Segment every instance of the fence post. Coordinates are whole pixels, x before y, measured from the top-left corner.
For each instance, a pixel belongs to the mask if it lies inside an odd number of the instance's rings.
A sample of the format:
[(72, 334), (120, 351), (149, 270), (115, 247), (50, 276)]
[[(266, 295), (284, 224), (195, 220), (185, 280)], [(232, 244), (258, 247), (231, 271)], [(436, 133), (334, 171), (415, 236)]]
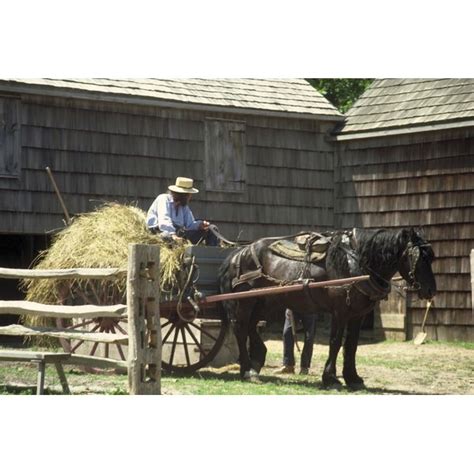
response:
[(159, 247), (155, 245), (129, 244), (127, 285), (128, 332), (129, 336), (128, 357), (128, 377), (130, 394), (161, 394), (161, 359), (162, 353), (161, 330), (159, 315), (159, 260), (160, 254)]

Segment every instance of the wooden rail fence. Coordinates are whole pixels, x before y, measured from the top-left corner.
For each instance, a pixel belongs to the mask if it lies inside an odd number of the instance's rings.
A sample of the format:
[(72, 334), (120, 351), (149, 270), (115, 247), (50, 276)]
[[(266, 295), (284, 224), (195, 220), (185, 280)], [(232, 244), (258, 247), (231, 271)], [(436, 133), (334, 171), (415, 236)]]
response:
[(64, 392), (69, 394), (69, 389), (62, 365), (81, 365), (102, 368), (126, 368), (128, 372), (128, 385), (130, 394), (161, 394), (161, 333), (159, 313), (159, 246), (130, 244), (129, 248), (128, 269), (78, 269), (56, 270), (31, 270), (0, 268), (0, 278), (15, 279), (23, 278), (34, 279), (50, 278), (57, 279), (114, 279), (127, 273), (127, 305), (119, 304), (107, 306), (89, 305), (74, 306), (58, 305), (48, 305), (27, 301), (0, 301), (0, 315), (31, 315), (62, 319), (127, 318), (128, 324), (128, 335), (99, 333), (73, 329), (44, 327), (30, 327), (19, 325), (0, 326), (0, 334), (14, 336), (45, 336), (86, 341), (121, 344), (128, 344), (128, 357), (126, 361), (64, 352), (60, 353), (19, 350), (0, 350), (0, 361), (31, 361), (38, 364), (37, 394), (42, 394), (44, 390), (45, 365), (52, 362), (56, 367)]

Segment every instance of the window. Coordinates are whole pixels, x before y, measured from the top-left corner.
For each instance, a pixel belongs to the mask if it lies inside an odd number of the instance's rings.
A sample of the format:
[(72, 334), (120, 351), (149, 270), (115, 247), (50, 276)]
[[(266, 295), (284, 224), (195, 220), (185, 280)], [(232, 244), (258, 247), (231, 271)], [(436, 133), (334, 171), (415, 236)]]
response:
[(0, 176), (15, 177), (19, 176), (20, 166), (21, 143), (20, 140), (20, 120), (19, 107), (20, 101), (16, 99), (0, 97)]
[(246, 163), (245, 152), (246, 146), (245, 123), (241, 122), (212, 119), (205, 120), (205, 186), (207, 191), (230, 192), (242, 193), (245, 191), (246, 177)]

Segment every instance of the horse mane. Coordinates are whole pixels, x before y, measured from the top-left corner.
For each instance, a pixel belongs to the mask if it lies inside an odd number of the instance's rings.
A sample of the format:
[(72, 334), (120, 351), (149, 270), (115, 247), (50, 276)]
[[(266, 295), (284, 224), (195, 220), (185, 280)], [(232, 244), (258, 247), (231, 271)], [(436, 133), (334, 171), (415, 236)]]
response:
[(386, 230), (382, 229), (377, 231), (357, 230), (358, 246), (358, 252), (360, 256), (360, 264), (361, 268), (365, 268), (378, 269), (380, 274), (386, 269), (394, 268), (399, 261), (409, 239), (407, 231), (401, 230)]
[[(355, 229), (357, 246), (354, 250), (358, 258), (360, 269), (370, 268), (378, 273), (384, 274), (385, 270), (392, 269), (399, 261), (409, 239), (408, 231), (404, 230), (389, 230), (381, 229), (377, 230)], [(331, 246), (328, 251), (328, 264), (340, 273), (345, 274), (349, 273), (349, 267), (347, 253), (342, 247), (342, 243), (345, 233), (344, 231), (338, 231), (333, 239)]]

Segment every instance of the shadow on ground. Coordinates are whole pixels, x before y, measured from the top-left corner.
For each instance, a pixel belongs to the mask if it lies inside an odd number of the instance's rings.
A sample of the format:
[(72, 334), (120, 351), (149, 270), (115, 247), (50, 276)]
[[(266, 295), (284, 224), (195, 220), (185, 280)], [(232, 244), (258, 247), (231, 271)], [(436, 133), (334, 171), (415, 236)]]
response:
[(260, 384), (279, 385), (286, 384), (289, 386), (298, 386), (323, 392), (329, 394), (334, 393), (349, 394), (398, 395), (427, 395), (430, 393), (414, 392), (381, 388), (372, 388), (367, 386), (356, 388), (351, 388), (344, 385), (329, 388), (324, 386), (322, 381), (309, 379), (310, 376), (300, 377), (302, 376), (283, 377), (261, 374), (258, 381), (242, 381), (238, 372), (222, 372), (218, 373), (207, 369), (202, 369), (198, 372), (190, 375), (171, 373), (162, 374), (166, 377), (171, 377), (175, 379), (196, 379), (235, 382), (239, 382), (243, 384), (250, 384), (255, 383)]

